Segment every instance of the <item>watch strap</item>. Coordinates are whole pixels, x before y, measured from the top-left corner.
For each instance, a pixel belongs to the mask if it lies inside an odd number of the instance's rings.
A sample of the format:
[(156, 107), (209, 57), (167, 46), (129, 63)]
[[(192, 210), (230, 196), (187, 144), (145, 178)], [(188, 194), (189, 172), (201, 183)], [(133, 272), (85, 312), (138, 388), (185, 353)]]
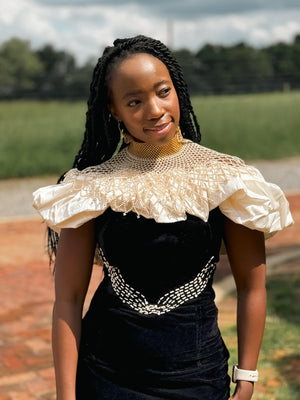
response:
[(256, 370), (251, 370), (239, 369), (237, 365), (234, 365), (232, 375), (232, 379), (233, 383), (235, 383), (240, 380), (253, 382), (257, 382), (258, 380), (258, 371)]

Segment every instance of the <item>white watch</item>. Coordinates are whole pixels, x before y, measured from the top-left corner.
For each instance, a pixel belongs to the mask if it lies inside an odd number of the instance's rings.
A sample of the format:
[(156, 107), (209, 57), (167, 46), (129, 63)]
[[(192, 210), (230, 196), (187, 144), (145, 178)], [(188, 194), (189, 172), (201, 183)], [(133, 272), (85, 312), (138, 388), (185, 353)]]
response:
[(233, 368), (232, 375), (232, 379), (233, 383), (235, 383), (240, 380), (253, 382), (257, 382), (258, 380), (258, 371), (239, 369), (237, 365), (234, 365)]

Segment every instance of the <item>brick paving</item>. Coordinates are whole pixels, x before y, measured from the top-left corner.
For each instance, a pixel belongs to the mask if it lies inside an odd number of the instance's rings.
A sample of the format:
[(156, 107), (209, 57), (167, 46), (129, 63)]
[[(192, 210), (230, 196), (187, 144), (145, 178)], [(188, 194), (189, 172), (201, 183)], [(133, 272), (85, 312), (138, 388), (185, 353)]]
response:
[[(51, 318), (53, 298), (53, 279), (44, 250), (45, 227), (39, 219), (34, 218), (24, 221), (5, 222), (0, 224), (0, 241), (1, 245), (0, 260), (0, 291), (1, 295), (0, 312), (0, 400), (31, 400), (35, 399), (48, 400), (55, 399), (53, 366), (51, 348)], [(95, 266), (85, 308), (85, 310), (100, 278), (100, 268)]]
[[(45, 226), (38, 217), (31, 217), (27, 219), (13, 220), (0, 223), (0, 241), (1, 245), (0, 260), (0, 291), (1, 295), (0, 312), (0, 400), (55, 400), (54, 377), (51, 348), (51, 319), (53, 296), (53, 279), (44, 250), (45, 238)], [(288, 197), (293, 215), (296, 223), (293, 227), (279, 233), (267, 242), (267, 250), (269, 254), (286, 250), (300, 245), (300, 195), (295, 194)], [(234, 300), (223, 300), (220, 306), (221, 325), (232, 324), (232, 317), (235, 307)], [(91, 297), (101, 278), (101, 267), (95, 267), (93, 273), (85, 307), (86, 310)], [(299, 272), (299, 262), (290, 264)]]

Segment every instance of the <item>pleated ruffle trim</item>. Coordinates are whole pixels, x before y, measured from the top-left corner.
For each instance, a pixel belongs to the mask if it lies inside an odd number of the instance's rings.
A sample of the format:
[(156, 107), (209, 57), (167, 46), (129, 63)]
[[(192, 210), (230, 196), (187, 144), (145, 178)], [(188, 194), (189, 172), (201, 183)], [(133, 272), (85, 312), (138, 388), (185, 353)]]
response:
[(185, 139), (183, 146), (177, 153), (163, 157), (154, 158), (148, 157), (143, 158), (135, 156), (126, 148), (105, 163), (80, 171), (73, 169), (67, 173), (62, 183), (41, 188), (34, 192), (34, 206), (49, 226), (57, 232), (62, 228), (75, 228), (100, 215), (109, 207), (114, 211), (124, 213), (133, 212), (146, 218), (151, 218), (160, 223), (169, 223), (185, 220), (187, 213), (207, 221), (210, 211), (217, 207), (230, 219), (249, 228), (264, 232), (267, 238), (287, 226), (294, 224), (284, 192), (277, 185), (267, 182), (256, 168), (247, 165), (240, 159), (208, 149)]

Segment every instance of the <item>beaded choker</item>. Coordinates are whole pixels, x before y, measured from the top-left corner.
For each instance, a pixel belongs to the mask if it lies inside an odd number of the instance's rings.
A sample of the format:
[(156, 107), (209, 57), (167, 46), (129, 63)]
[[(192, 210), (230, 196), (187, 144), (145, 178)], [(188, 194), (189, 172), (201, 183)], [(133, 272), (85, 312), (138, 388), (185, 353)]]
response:
[(139, 142), (135, 141), (131, 141), (128, 150), (132, 155), (137, 156), (143, 158), (158, 158), (167, 156), (172, 155), (180, 151), (182, 147), (183, 143), (183, 138), (180, 131), (177, 131), (174, 137), (170, 142), (165, 145), (161, 146), (154, 145), (152, 144)]

